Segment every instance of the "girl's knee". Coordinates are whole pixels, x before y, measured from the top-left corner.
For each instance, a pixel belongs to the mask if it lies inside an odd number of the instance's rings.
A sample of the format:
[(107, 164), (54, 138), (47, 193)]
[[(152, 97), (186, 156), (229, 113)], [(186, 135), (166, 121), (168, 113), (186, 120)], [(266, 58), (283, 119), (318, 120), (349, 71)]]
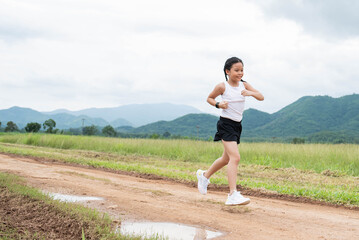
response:
[(233, 157), (229, 160), (232, 162), (237, 165), (239, 164), (240, 160), (240, 156), (237, 156)]

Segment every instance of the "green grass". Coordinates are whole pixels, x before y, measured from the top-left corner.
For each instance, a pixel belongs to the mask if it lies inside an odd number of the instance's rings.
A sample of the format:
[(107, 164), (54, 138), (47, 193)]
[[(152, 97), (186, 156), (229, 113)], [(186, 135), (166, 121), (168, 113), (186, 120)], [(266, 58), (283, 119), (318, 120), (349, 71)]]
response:
[[(87, 228), (82, 227), (82, 239), (90, 238), (93, 239), (108, 239), (115, 240), (134, 239), (139, 240), (141, 239), (152, 240), (165, 239), (162, 237), (156, 236), (143, 238), (143, 236), (127, 235), (116, 234), (112, 225), (112, 221), (108, 215), (101, 213), (96, 210), (87, 208), (77, 204), (63, 202), (56, 200), (54, 200), (46, 194), (43, 193), (37, 189), (27, 186), (24, 180), (16, 175), (0, 172), (0, 191), (7, 191), (14, 196), (20, 196), (26, 198), (30, 198), (36, 201), (42, 208), (40, 209), (47, 209), (47, 206), (52, 206), (61, 214), (65, 214), (77, 219)], [(34, 233), (24, 232), (4, 225), (2, 221), (0, 221), (0, 239), (45, 239), (47, 238), (40, 233)]]
[[(142, 173), (148, 173), (187, 182), (196, 182), (195, 172), (198, 168), (207, 169), (215, 159), (221, 155), (223, 146), (219, 143), (185, 140), (120, 139), (116, 138), (90, 137), (35, 134), (15, 134), (13, 135), (0, 135), (0, 152), (5, 152), (54, 159), (58, 161), (68, 162), (101, 168)], [(240, 143), (239, 148), (242, 158), (239, 170), (238, 183), (245, 187), (310, 198), (333, 203), (359, 206), (359, 145), (344, 145), (308, 144), (299, 145), (270, 143)], [(226, 170), (222, 169), (211, 178), (212, 183), (220, 185), (227, 185)]]
[[(0, 142), (9, 143), (13, 143), (64, 149), (70, 149), (87, 150), (114, 153), (125, 155), (134, 154), (145, 156), (154, 156), (174, 160), (179, 160), (184, 162), (207, 163), (211, 163), (222, 154), (223, 148), (221, 143), (187, 140), (134, 139), (127, 139), (96, 137), (56, 135), (43, 134), (6, 134), (0, 136)], [(275, 168), (284, 168), (293, 167), (304, 170), (312, 170), (318, 173), (326, 170), (343, 172), (347, 175), (355, 176), (359, 176), (359, 145), (349, 144), (331, 145), (333, 144), (295, 144), (269, 143), (241, 143), (239, 146), (243, 164), (253, 164), (269, 166)]]

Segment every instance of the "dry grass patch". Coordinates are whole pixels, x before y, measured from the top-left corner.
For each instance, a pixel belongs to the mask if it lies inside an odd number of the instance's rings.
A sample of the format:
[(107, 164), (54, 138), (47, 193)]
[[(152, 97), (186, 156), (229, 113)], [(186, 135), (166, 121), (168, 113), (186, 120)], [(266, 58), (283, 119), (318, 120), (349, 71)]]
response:
[(221, 210), (234, 214), (243, 214), (248, 213), (252, 211), (249, 207), (238, 205), (234, 206), (222, 206)]

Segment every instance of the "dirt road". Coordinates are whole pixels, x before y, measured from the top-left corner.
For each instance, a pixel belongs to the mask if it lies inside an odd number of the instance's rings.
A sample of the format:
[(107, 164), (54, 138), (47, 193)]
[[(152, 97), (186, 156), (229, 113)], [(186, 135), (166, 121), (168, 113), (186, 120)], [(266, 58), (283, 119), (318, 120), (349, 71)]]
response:
[(151, 180), (113, 173), (104, 171), (35, 160), (29, 158), (9, 156), (0, 154), (0, 171), (13, 173), (24, 177), (30, 185), (47, 191), (56, 193), (104, 197), (105, 201), (94, 201), (88, 204), (123, 219), (130, 218), (162, 222), (171, 222), (204, 227), (226, 233), (218, 239), (359, 239), (359, 211), (325, 206), (289, 202), (280, 200), (251, 197), (251, 204), (244, 206), (229, 207), (224, 205), (226, 194), (222, 192), (209, 191), (205, 196), (199, 194), (195, 188), (164, 180)]

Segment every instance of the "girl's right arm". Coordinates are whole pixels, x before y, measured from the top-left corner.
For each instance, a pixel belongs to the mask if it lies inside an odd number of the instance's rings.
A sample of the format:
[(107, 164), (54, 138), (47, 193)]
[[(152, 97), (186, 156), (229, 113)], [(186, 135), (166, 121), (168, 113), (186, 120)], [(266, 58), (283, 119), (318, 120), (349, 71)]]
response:
[[(210, 93), (207, 99), (207, 102), (213, 106), (215, 106), (217, 102), (216, 100), (215, 100), (218, 96), (223, 94), (225, 90), (225, 84), (223, 83), (219, 83), (219, 84), (215, 86), (214, 90)], [(228, 108), (228, 103), (227, 101), (223, 101), (219, 103), (218, 107), (224, 109)]]

